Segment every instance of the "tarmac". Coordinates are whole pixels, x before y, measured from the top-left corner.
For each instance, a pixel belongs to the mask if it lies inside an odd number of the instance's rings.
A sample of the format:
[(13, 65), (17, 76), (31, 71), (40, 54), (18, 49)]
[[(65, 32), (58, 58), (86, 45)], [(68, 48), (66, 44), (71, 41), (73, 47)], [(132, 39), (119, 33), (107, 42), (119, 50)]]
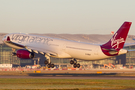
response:
[(90, 70), (44, 70), (28, 71), (0, 71), (0, 78), (33, 78), (48, 79), (113, 79), (128, 80), (135, 80), (135, 69), (92, 69)]
[(122, 80), (135, 80), (135, 76), (130, 77), (132, 76), (99, 76), (101, 75), (97, 76), (42, 76), (38, 75), (36, 76), (0, 76), (0, 78), (22, 78), (20, 79), (25, 78), (29, 78), (33, 79), (31, 78), (44, 79), (114, 79), (112, 80), (116, 79), (119, 80), (117, 79)]

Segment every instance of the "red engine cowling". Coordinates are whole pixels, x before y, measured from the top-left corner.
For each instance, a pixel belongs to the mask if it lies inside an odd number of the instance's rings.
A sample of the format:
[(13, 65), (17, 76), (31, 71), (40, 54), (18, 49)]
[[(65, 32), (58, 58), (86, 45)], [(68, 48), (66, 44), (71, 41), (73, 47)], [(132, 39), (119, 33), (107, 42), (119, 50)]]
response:
[(30, 52), (27, 50), (20, 49), (19, 51), (18, 49), (16, 53), (17, 57), (24, 59), (29, 59), (34, 58), (35, 54), (34, 56), (34, 53)]

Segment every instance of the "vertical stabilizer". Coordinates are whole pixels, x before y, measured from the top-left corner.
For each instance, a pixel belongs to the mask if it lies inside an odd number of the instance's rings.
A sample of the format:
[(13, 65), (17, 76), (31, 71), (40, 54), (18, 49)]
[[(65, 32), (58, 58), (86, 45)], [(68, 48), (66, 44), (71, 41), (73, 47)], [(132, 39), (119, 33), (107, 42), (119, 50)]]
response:
[(101, 46), (103, 52), (111, 51), (115, 51), (116, 52), (123, 48), (125, 42), (129, 31), (130, 27), (132, 23), (133, 22), (124, 22), (123, 24), (113, 36), (108, 42), (102, 45)]

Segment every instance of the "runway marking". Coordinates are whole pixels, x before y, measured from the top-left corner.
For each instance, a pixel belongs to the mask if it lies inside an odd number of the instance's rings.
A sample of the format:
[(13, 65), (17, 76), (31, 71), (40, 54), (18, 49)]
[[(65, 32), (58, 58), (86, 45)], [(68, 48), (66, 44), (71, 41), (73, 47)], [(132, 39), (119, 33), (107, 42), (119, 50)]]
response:
[(102, 72), (97, 72), (97, 74), (102, 74)]

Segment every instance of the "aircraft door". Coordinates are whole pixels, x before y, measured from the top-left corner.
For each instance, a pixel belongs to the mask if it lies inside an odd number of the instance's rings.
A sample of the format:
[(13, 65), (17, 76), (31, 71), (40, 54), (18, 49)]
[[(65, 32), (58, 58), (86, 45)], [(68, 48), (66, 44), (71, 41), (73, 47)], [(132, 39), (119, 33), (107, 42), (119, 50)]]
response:
[(98, 55), (98, 48), (96, 46), (95, 50), (94, 55)]
[(62, 50), (65, 51), (66, 49), (66, 44), (63, 44), (62, 46)]

